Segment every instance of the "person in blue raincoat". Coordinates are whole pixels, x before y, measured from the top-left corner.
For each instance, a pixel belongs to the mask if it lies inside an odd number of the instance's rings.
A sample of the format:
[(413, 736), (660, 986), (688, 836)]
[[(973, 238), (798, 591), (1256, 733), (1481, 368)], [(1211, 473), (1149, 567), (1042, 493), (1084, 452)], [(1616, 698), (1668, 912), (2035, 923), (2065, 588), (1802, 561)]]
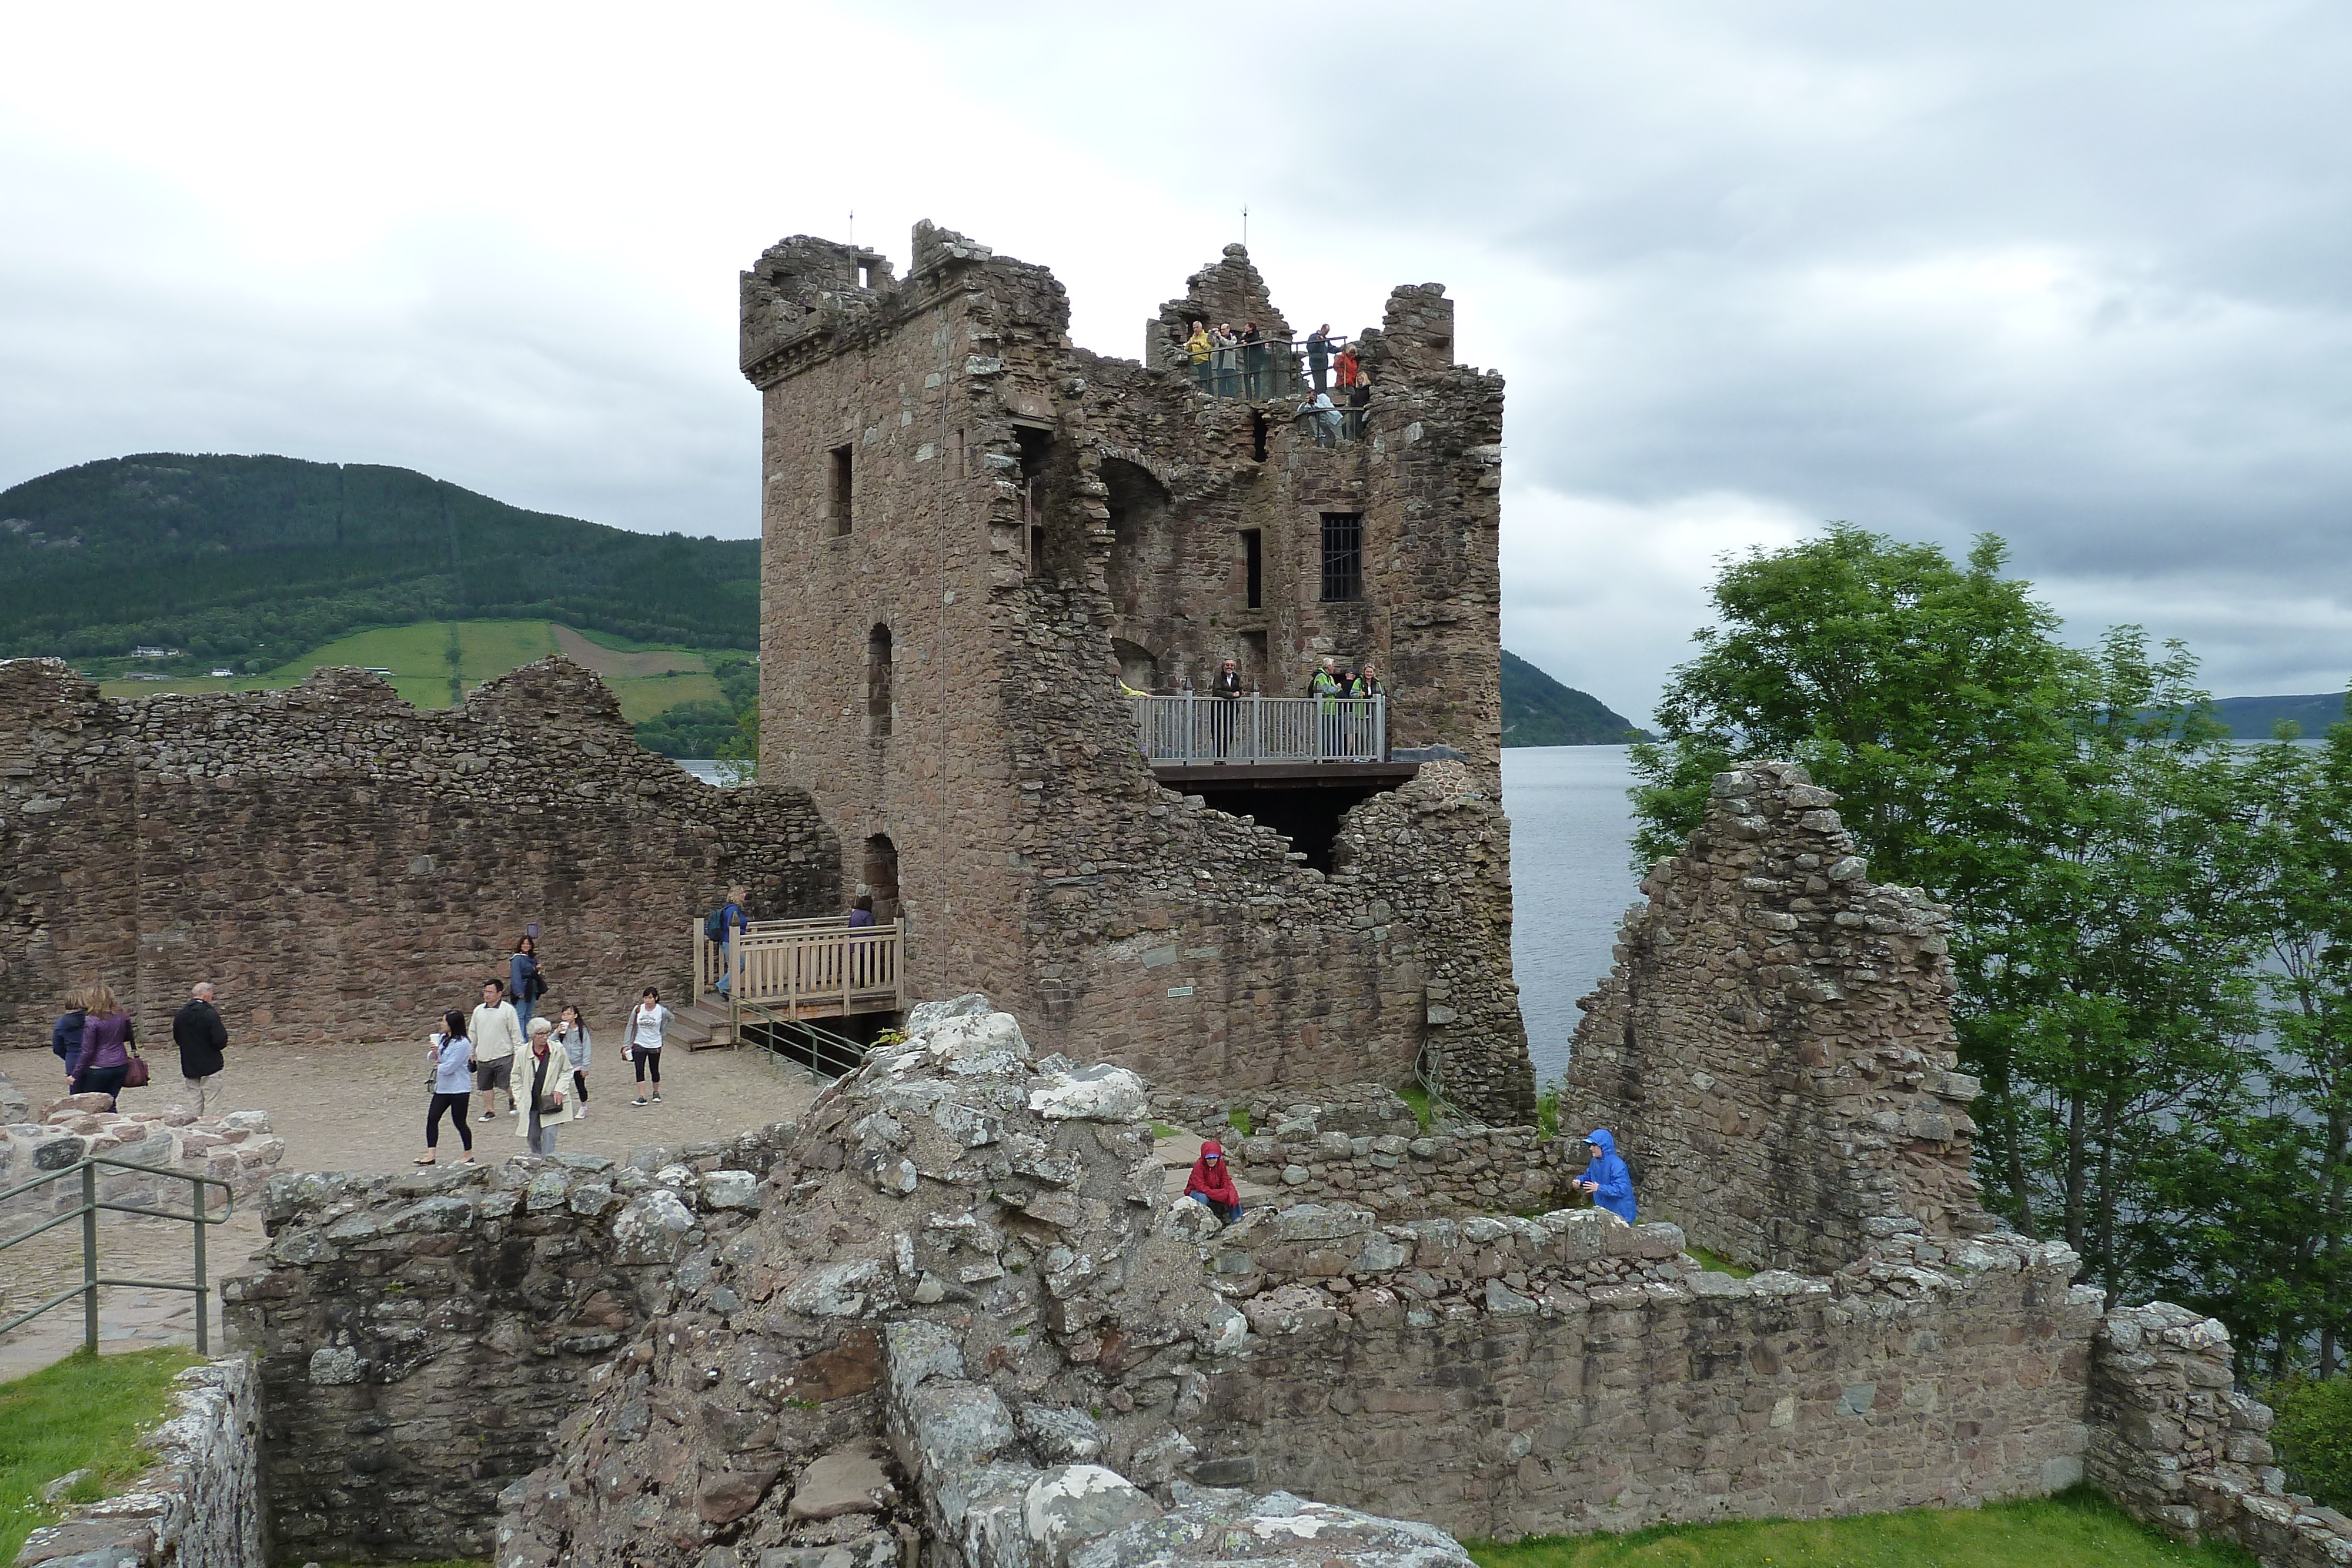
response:
[(1617, 1154), (1613, 1138), (1606, 1129), (1597, 1129), (1588, 1135), (1586, 1145), (1590, 1160), (1582, 1177), (1576, 1184), (1579, 1189), (1592, 1197), (1597, 1207), (1611, 1210), (1630, 1224), (1636, 1221), (1636, 1206), (1631, 1173), (1622, 1158)]

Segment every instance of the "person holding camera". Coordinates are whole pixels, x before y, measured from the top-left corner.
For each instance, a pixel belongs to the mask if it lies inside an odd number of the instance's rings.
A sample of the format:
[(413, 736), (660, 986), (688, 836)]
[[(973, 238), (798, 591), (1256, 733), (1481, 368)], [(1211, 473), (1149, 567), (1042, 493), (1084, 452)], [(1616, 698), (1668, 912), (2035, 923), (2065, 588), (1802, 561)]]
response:
[(1606, 1129), (1595, 1129), (1585, 1141), (1590, 1164), (1575, 1186), (1592, 1199), (1596, 1207), (1609, 1210), (1630, 1224), (1635, 1223), (1637, 1211), (1631, 1173), (1623, 1159), (1618, 1155), (1612, 1134)]

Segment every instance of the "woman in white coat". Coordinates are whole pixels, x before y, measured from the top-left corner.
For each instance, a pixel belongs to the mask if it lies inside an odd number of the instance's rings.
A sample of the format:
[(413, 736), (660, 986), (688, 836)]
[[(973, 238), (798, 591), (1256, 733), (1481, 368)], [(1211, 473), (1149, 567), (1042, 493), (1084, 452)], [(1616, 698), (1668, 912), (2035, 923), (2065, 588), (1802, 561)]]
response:
[(545, 1019), (532, 1019), (529, 1050), (515, 1064), (514, 1094), (528, 1113), (517, 1118), (517, 1134), (526, 1139), (530, 1155), (551, 1155), (556, 1152), (557, 1127), (573, 1118), (574, 1105), (571, 1062), (563, 1047), (552, 1040), (552, 1022)]

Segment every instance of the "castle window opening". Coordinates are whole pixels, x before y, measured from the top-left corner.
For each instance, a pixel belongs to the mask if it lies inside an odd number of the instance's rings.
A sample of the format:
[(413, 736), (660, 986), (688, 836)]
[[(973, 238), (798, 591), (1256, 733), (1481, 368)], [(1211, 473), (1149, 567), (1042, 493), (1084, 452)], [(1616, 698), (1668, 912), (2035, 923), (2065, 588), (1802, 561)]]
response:
[(856, 270), (857, 286), (862, 288), (871, 287), (871, 264), (858, 263)]
[(843, 537), (852, 532), (853, 445), (845, 444), (832, 449), (828, 452), (827, 531), (831, 537)]
[(891, 734), (893, 715), (892, 633), (887, 625), (876, 624), (869, 633), (866, 654), (867, 676), (867, 734), (874, 738), (887, 737)]
[(1244, 560), (1245, 607), (1251, 609), (1263, 609), (1263, 536), (1261, 528), (1240, 529)]
[(1269, 422), (1264, 411), (1254, 411), (1252, 415), (1254, 460), (1262, 463), (1267, 460), (1268, 451)]
[(1362, 594), (1362, 513), (1325, 513), (1321, 515), (1321, 601), (1328, 602), (1360, 601)]
[(1025, 424), (1016, 424), (1015, 433), (1019, 454), (1021, 482), (1020, 499), (1024, 523), (1041, 529), (1045, 523), (1045, 476), (1053, 453), (1054, 438), (1049, 431)]
[(1033, 524), (1027, 530), (1028, 550), (1028, 574), (1034, 577), (1042, 575), (1045, 565), (1045, 540), (1044, 527)]

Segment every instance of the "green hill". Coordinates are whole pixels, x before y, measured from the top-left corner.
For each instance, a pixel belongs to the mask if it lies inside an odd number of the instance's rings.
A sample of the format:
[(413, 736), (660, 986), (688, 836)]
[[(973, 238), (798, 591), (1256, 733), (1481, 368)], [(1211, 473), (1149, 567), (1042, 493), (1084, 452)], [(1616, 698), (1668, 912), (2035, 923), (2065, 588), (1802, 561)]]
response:
[(520, 508), (405, 469), (262, 456), (146, 455), (80, 465), (0, 491), (0, 655), (52, 654), (79, 659), (120, 655), (142, 643), (179, 649), (208, 661), (253, 654), (263, 667), (361, 629), (436, 621), (546, 620), (645, 642), (706, 647), (757, 646), (759, 542), (642, 534)]
[(2237, 739), (2270, 739), (2278, 722), (2290, 720), (2299, 725), (2304, 735), (2315, 737), (2347, 719), (2346, 693), (2304, 695), (2245, 696), (2215, 699), (2213, 706)]
[(1590, 695), (1564, 685), (1506, 649), (1501, 655), (1502, 740), (1505, 747), (1619, 744), (1651, 737)]

